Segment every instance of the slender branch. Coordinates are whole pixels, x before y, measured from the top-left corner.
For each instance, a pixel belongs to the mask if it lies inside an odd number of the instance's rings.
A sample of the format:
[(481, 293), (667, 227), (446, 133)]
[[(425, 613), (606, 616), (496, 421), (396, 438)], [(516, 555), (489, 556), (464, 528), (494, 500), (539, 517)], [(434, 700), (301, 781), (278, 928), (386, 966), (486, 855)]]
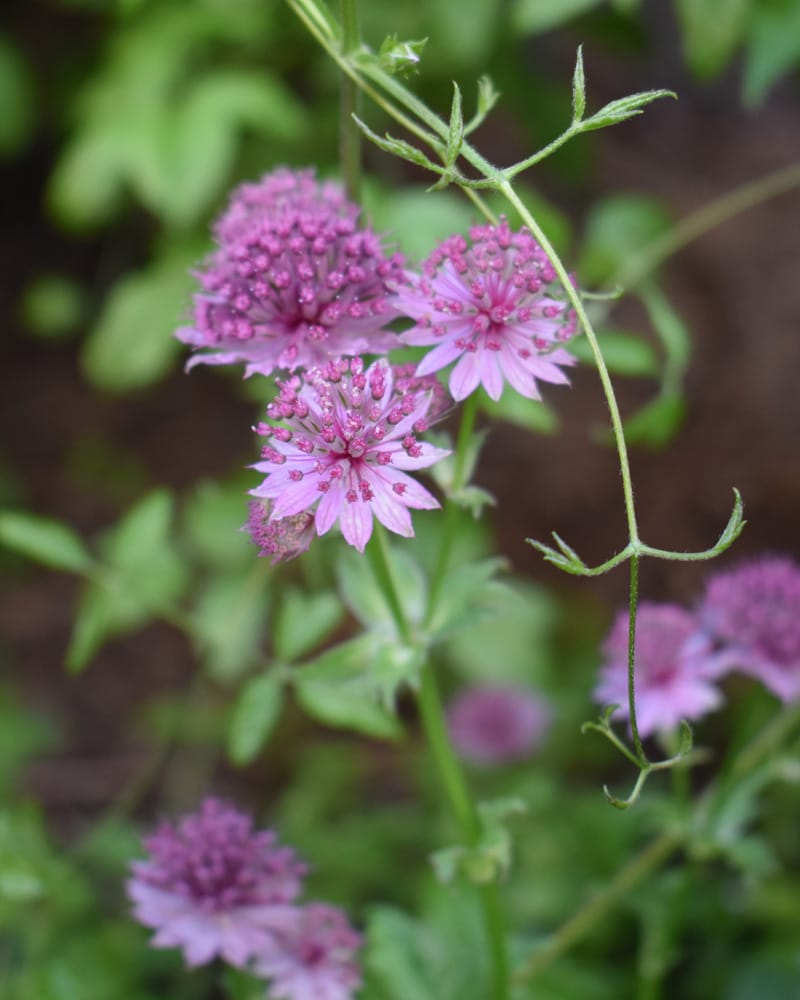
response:
[[(355, 202), (360, 201), (361, 178), (361, 132), (354, 124), (353, 116), (359, 109), (360, 92), (355, 81), (342, 71), (340, 83), (340, 109), (339, 132), (341, 169), (345, 182), (348, 197)], [(357, 0), (341, 0), (342, 28), (342, 48), (346, 57), (358, 49), (360, 42)]]

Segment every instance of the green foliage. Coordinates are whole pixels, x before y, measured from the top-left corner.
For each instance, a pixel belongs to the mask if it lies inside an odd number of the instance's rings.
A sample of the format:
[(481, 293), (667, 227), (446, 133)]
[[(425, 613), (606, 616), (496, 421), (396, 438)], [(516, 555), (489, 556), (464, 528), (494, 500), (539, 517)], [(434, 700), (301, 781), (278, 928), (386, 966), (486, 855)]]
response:
[(97, 387), (118, 392), (140, 388), (157, 380), (168, 371), (182, 347), (173, 334), (187, 308), (193, 281), (189, 273), (190, 264), (199, 257), (199, 244), (193, 243), (185, 246), (176, 245), (141, 272), (129, 272), (114, 285), (105, 301), (103, 309), (85, 344), (82, 359), (84, 372)]
[[(657, 376), (659, 371), (658, 360), (651, 346), (637, 334), (625, 331), (610, 330), (598, 332), (597, 339), (609, 372), (627, 376)], [(594, 358), (587, 341), (583, 338), (579, 337), (570, 342), (569, 349), (581, 362), (591, 364)]]
[(698, 78), (705, 79), (714, 77), (724, 69), (744, 36), (752, 0), (676, 0), (676, 9), (680, 23), (686, 62)]
[(91, 558), (80, 538), (71, 528), (54, 520), (40, 517), (22, 512), (5, 510), (0, 512), (0, 543), (30, 558), (56, 569), (80, 573), (87, 571), (91, 565)]
[(188, 582), (187, 569), (172, 541), (173, 499), (166, 491), (155, 491), (139, 502), (103, 540), (101, 545), (102, 569), (85, 587), (82, 593), (74, 629), (67, 654), (67, 664), (74, 672), (85, 668), (106, 639), (141, 627), (179, 598)]
[(86, 313), (88, 304), (85, 290), (75, 281), (62, 275), (53, 274), (42, 276), (34, 280), (24, 291), (21, 303), (21, 310), (23, 321), (33, 334), (43, 339), (60, 339), (68, 336), (76, 331)]
[(608, 197), (597, 203), (588, 214), (578, 269), (582, 282), (588, 286), (603, 285), (612, 285), (624, 271), (634, 255), (639, 254), (646, 246), (665, 233), (669, 226), (669, 220), (662, 206), (655, 200), (646, 196), (626, 194)]
[(743, 102), (751, 108), (759, 106), (779, 79), (800, 63), (800, 0), (759, 0), (752, 7), (746, 46), (746, 54), (743, 83)]
[(281, 593), (281, 602), (276, 617), (273, 633), (273, 647), (278, 658), (287, 662), (299, 659), (311, 652), (327, 639), (342, 621), (344, 610), (338, 598), (333, 594), (324, 592), (308, 594), (296, 588), (288, 588)]
[(26, 143), (32, 130), (34, 111), (34, 97), (31, 73), (22, 54), (15, 48), (10, 38), (3, 33), (0, 37), (0, 158), (6, 158), (18, 152)]
[(260, 640), (265, 628), (268, 598), (262, 585), (261, 565), (244, 578), (239, 575), (213, 577), (205, 584), (198, 597), (194, 610), (193, 637), (204, 666), (209, 675), (220, 683), (231, 684), (240, 678), (260, 659)]
[(228, 755), (233, 762), (240, 765), (249, 763), (261, 752), (279, 718), (283, 702), (283, 680), (274, 670), (266, 674), (252, 679), (245, 684), (241, 691), (236, 704), (228, 733)]
[(521, 35), (534, 35), (555, 29), (571, 19), (587, 12), (598, 6), (603, 0), (514, 0), (511, 12), (511, 23), (514, 30)]

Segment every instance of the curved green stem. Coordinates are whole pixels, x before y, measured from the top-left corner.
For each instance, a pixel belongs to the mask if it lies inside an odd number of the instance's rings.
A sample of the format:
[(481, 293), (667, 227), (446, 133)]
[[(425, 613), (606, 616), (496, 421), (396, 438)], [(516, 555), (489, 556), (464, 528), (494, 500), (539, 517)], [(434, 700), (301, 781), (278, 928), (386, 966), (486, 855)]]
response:
[[(353, 120), (353, 114), (357, 112), (360, 93), (355, 83), (346, 73), (342, 72), (340, 83), (340, 161), (348, 198), (355, 202), (359, 202), (361, 185), (361, 134)], [(341, 0), (342, 32), (342, 48), (346, 57), (356, 51), (360, 43), (358, 19), (357, 0)]]
[(641, 766), (646, 767), (649, 763), (643, 747), (638, 728), (635, 703), (635, 642), (638, 599), (638, 581), (639, 559), (638, 555), (634, 553), (630, 559), (629, 610), (628, 659), (628, 698), (629, 718), (633, 743)]

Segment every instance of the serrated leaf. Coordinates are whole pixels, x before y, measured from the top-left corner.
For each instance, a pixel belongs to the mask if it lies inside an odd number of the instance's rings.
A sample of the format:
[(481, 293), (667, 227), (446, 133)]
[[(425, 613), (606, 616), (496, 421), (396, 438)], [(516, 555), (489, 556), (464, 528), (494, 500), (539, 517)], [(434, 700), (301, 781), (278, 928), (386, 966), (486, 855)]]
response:
[[(341, 558), (337, 565), (337, 576), (340, 593), (346, 605), (364, 626), (371, 628), (383, 627), (391, 636), (397, 632), (394, 617), (367, 560), (349, 549)], [(409, 620), (418, 623), (426, 612), (427, 582), (423, 571), (417, 562), (404, 549), (392, 548), (392, 568), (400, 602)]]
[(447, 141), (445, 152), (445, 164), (448, 168), (452, 168), (459, 156), (464, 136), (464, 125), (461, 92), (459, 86), (454, 81)]
[(232, 683), (256, 662), (260, 655), (260, 641), (266, 622), (267, 596), (257, 577), (236, 575), (232, 577), (216, 577), (211, 579), (201, 592), (194, 611), (196, 626), (193, 637), (198, 648), (205, 668), (214, 679), (222, 683)]
[(656, 100), (666, 97), (677, 98), (674, 92), (666, 90), (653, 90), (635, 94), (610, 102), (604, 106), (600, 110), (581, 122), (580, 131), (587, 132), (618, 124), (630, 118), (643, 113), (643, 108)]
[(314, 650), (340, 623), (344, 615), (344, 607), (336, 595), (331, 593), (307, 594), (295, 588), (289, 588), (281, 591), (281, 599), (275, 619), (273, 630), (273, 647), (278, 658), (287, 663), (296, 660)]
[(228, 755), (235, 764), (243, 765), (252, 761), (264, 747), (280, 715), (283, 702), (283, 684), (279, 676), (273, 671), (248, 682), (241, 691), (235, 707), (228, 733)]
[(57, 521), (18, 511), (0, 511), (0, 543), (27, 557), (56, 569), (78, 573), (84, 572), (90, 567), (92, 560), (81, 539), (71, 528)]
[(199, 257), (197, 245), (172, 252), (143, 271), (127, 274), (113, 286), (106, 299), (101, 314), (85, 343), (81, 360), (84, 371), (95, 386), (112, 391), (125, 391), (149, 385), (166, 374), (182, 347), (173, 334), (188, 304), (192, 281), (188, 267)]
[(440, 175), (443, 171), (441, 165), (435, 163), (428, 158), (421, 150), (405, 141), (394, 138), (387, 133), (384, 138), (373, 132), (358, 116), (352, 115), (354, 121), (366, 137), (383, 151), (429, 170)]
[(380, 693), (371, 672), (376, 655), (384, 649), (385, 643), (373, 634), (368, 633), (332, 648), (310, 663), (296, 670), (293, 680), (298, 701), (309, 715), (328, 725), (351, 730), (375, 737), (387, 739), (397, 739), (402, 731), (397, 719), (384, 708)]

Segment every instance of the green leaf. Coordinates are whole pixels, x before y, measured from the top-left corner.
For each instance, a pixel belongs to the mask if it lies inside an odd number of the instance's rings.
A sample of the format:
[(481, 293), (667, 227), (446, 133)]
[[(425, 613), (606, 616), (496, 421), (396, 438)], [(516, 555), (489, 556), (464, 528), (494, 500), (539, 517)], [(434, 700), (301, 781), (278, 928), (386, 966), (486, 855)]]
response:
[(6, 510), (0, 512), (0, 543), (27, 557), (56, 569), (79, 573), (86, 571), (91, 565), (92, 559), (78, 535), (70, 528), (57, 521), (40, 517), (23, 512)]
[(25, 288), (20, 304), (23, 320), (30, 331), (35, 335), (43, 339), (61, 339), (76, 331), (88, 309), (88, 297), (83, 287), (72, 279), (62, 275), (51, 274), (38, 277)]
[(374, 132), (359, 118), (354, 113), (353, 118), (356, 124), (366, 137), (383, 151), (438, 174), (444, 173), (442, 166), (432, 161), (418, 148), (403, 140), (396, 139), (387, 133), (384, 138)]
[[(388, 635), (394, 636), (396, 632), (394, 617), (366, 558), (349, 549), (340, 559), (337, 565), (337, 574), (340, 593), (346, 605), (365, 627), (375, 629), (382, 626)], [(392, 569), (400, 603), (410, 621), (415, 622), (421, 621), (426, 611), (427, 585), (425, 574), (417, 562), (403, 549), (392, 547)]]
[(117, 282), (109, 293), (100, 316), (85, 344), (82, 359), (83, 369), (90, 380), (99, 388), (114, 391), (138, 389), (153, 383), (167, 373), (182, 347), (173, 334), (188, 306), (192, 280), (188, 268), (199, 256), (197, 245), (174, 250), (145, 270), (128, 274)]
[(753, 9), (747, 34), (747, 45), (743, 83), (743, 96), (745, 104), (752, 108), (760, 105), (776, 82), (800, 62), (800, 0), (761, 0)]
[(31, 132), (34, 120), (34, 93), (31, 73), (20, 52), (5, 35), (0, 35), (0, 156), (8, 156), (16, 153), (26, 142)]
[(580, 122), (583, 118), (586, 105), (586, 97), (585, 76), (582, 52), (582, 46), (578, 46), (572, 84), (572, 116), (573, 124)]
[(510, 19), (512, 29), (518, 34), (524, 36), (543, 33), (551, 30), (587, 12), (600, 4), (603, 0), (515, 0), (511, 8)]
[[(607, 368), (613, 373), (628, 376), (657, 376), (659, 369), (658, 359), (650, 344), (635, 333), (619, 331), (603, 331), (596, 334)], [(568, 348), (581, 362), (594, 364), (594, 358), (586, 337), (576, 337), (569, 343)]]
[(672, 439), (682, 423), (685, 415), (685, 401), (678, 395), (670, 395), (659, 396), (624, 422), (624, 432), (627, 441), (632, 444), (641, 444), (657, 450), (667, 445)]
[(445, 634), (450, 630), (464, 622), (475, 623), (477, 607), (497, 600), (497, 585), (493, 577), (506, 566), (505, 560), (501, 558), (494, 558), (455, 567), (447, 576), (430, 623), (431, 633), (435, 635)]
[(662, 235), (670, 226), (669, 220), (661, 204), (653, 198), (627, 194), (610, 197), (598, 203), (589, 214), (582, 252), (578, 267), (582, 283), (588, 286), (613, 283), (617, 274), (621, 273), (625, 265), (647, 245)]
[(667, 90), (653, 90), (638, 93), (610, 102), (588, 118), (581, 122), (580, 131), (587, 132), (615, 125), (642, 113), (645, 106), (663, 97), (671, 97), (677, 100), (677, 96), (674, 92)]
[(365, 207), (376, 229), (381, 232), (389, 232), (411, 259), (422, 260), (431, 252), (437, 243), (452, 233), (466, 230), (475, 220), (475, 212), (466, 199), (452, 191), (440, 191), (432, 194), (420, 187), (411, 187), (390, 189), (369, 185), (365, 191)]
[(241, 528), (247, 517), (247, 480), (242, 476), (230, 482), (223, 483), (207, 480), (197, 483), (184, 508), (183, 524), (187, 539), (194, 555), (216, 571), (231, 572), (246, 572), (248, 566), (255, 562), (257, 551)]
[(681, 30), (685, 58), (693, 73), (702, 80), (717, 76), (729, 62), (746, 31), (751, 0), (677, 0), (676, 7)]
[(276, 672), (271, 671), (248, 682), (241, 691), (235, 707), (228, 734), (228, 755), (235, 764), (243, 765), (252, 761), (264, 747), (279, 717), (283, 703), (283, 682)]
[(92, 128), (78, 133), (65, 146), (48, 182), (47, 199), (52, 211), (63, 224), (78, 229), (97, 227), (114, 215), (123, 201), (124, 185), (122, 174), (123, 165), (128, 159), (138, 155), (138, 137), (130, 122), (121, 119), (115, 125), (104, 128)]
[(205, 667), (210, 675), (221, 683), (231, 683), (249, 669), (261, 657), (260, 640), (265, 626), (267, 606), (267, 595), (262, 583), (262, 575), (257, 573), (243, 577), (239, 574), (227, 577), (217, 576), (208, 582), (201, 593), (194, 612), (196, 625), (193, 638), (200, 651)]
[(331, 593), (307, 594), (296, 588), (288, 588), (281, 591), (281, 601), (275, 619), (273, 631), (273, 647), (278, 658), (287, 663), (296, 660), (314, 650), (340, 623), (344, 615), (344, 608), (336, 595)]
[(648, 282), (641, 287), (639, 294), (664, 348), (667, 359), (667, 370), (665, 374), (665, 382), (670, 390), (677, 390), (691, 356), (691, 337), (688, 327), (659, 287), (652, 282)]
[(464, 135), (464, 126), (461, 91), (454, 81), (447, 141), (445, 152), (445, 165), (449, 168), (453, 168), (460, 153)]
[(349, 729), (378, 738), (395, 739), (402, 733), (397, 719), (385, 709), (373, 672), (376, 656), (386, 650), (385, 643), (373, 634), (368, 633), (332, 648), (294, 673), (294, 684), (298, 701), (309, 715), (333, 727)]
[(187, 570), (171, 543), (173, 504), (172, 496), (165, 491), (154, 491), (137, 504), (108, 535), (102, 544), (105, 566), (100, 580), (90, 582), (82, 593), (74, 629), (67, 654), (67, 666), (74, 671), (83, 669), (102, 644), (111, 636), (128, 632), (144, 624), (180, 597), (188, 582)]

